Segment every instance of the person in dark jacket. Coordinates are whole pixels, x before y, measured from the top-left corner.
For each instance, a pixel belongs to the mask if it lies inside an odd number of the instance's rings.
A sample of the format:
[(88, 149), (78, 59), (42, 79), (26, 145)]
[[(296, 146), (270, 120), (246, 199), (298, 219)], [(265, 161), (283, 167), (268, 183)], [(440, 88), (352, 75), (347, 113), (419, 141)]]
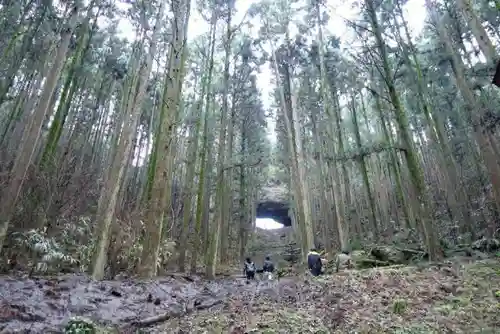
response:
[(273, 273), (275, 269), (275, 267), (272, 261), (271, 261), (269, 256), (266, 256), (265, 259), (263, 266), (263, 271), (264, 273), (268, 272), (269, 273)]
[(246, 258), (244, 265), (244, 275), (246, 276), (247, 280), (253, 280), (255, 277), (255, 273), (256, 269), (255, 265), (251, 260), (250, 258)]
[(307, 258), (308, 266), (310, 271), (313, 276), (317, 276), (321, 275), (322, 271), (322, 262), (321, 257), (317, 250), (313, 248), (309, 252)]
[(269, 256), (266, 256), (265, 259), (262, 269), (263, 272), (265, 276), (268, 280), (271, 280), (273, 276), (274, 275), (272, 275), (275, 269), (275, 267)]

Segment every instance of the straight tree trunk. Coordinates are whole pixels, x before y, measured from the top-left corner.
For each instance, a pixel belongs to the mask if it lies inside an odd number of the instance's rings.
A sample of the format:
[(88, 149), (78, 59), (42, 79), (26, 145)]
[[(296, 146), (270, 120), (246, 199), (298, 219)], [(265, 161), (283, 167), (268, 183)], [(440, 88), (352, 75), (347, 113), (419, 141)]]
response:
[(133, 68), (131, 72), (138, 75), (137, 86), (134, 85), (135, 80), (132, 80), (131, 94), (122, 106), (124, 115), (126, 116), (115, 154), (113, 156), (111, 165), (106, 176), (105, 182), (100, 195), (96, 220), (97, 220), (97, 233), (98, 239), (94, 254), (92, 272), (92, 278), (96, 280), (100, 280), (104, 278), (105, 270), (109, 248), (111, 226), (114, 219), (118, 196), (129, 160), (130, 152), (133, 147), (133, 140), (136, 135), (137, 124), (140, 118), (142, 108), (141, 107), (147, 87), (147, 80), (150, 74), (154, 57), (157, 49), (157, 40), (159, 36), (160, 26), (160, 20), (163, 15), (163, 5), (159, 10), (149, 50), (147, 57), (139, 70)]
[(165, 213), (170, 208), (171, 198), (171, 187), (173, 152), (173, 137), (179, 110), (179, 102), (182, 90), (182, 83), (184, 75), (184, 66), (186, 55), (186, 44), (188, 23), (190, 14), (190, 1), (184, 0), (174, 0), (171, 5), (174, 16), (172, 20), (172, 40), (169, 52), (168, 72), (165, 78), (162, 108), (166, 108), (161, 123), (158, 139), (159, 150), (155, 167), (155, 174), (147, 216), (147, 221), (139, 274), (143, 277), (156, 277), (159, 251), (161, 243)]
[(394, 83), (394, 74), (390, 67), (385, 43), (382, 37), (382, 29), (379, 24), (373, 0), (365, 0), (365, 3), (377, 43), (382, 62), (384, 77), (391, 102), (395, 110), (397, 126), (402, 140), (405, 147), (405, 157), (412, 182), (413, 187), (419, 202), (422, 203), (420, 214), (420, 221), (430, 260), (435, 260), (440, 258), (442, 254), (430, 216), (428, 207), (429, 203), (425, 191), (425, 185), (423, 175), (418, 157), (416, 153), (410, 132), (407, 116), (402, 105)]
[(45, 83), (39, 102), (30, 119), (29, 125), (25, 130), (26, 135), (24, 136), (20, 146), (18, 155), (10, 172), (9, 184), (4, 190), (1, 197), (0, 212), (0, 251), (2, 250), (4, 241), (6, 237), (9, 224), (14, 214), (17, 201), (21, 193), (24, 181), (37, 150), (42, 129), (43, 123), (49, 110), (49, 106), (63, 67), (65, 62), (73, 30), (78, 20), (78, 7), (74, 6), (71, 10), (70, 18), (67, 25), (61, 32), (60, 44), (57, 50), (54, 61)]

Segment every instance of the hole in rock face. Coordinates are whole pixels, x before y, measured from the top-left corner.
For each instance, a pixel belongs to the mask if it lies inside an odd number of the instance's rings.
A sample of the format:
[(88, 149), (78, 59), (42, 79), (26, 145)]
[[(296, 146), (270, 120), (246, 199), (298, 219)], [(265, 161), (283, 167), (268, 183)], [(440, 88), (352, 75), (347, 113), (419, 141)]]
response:
[[(288, 214), (289, 208), (288, 203), (276, 202), (266, 201), (268, 202), (260, 202), (257, 207), (256, 214), (256, 226), (265, 229), (274, 229), (283, 227), (287, 227), (291, 226), (291, 219)], [(268, 226), (272, 226), (275, 228), (268, 228), (262, 227), (259, 225), (264, 225)], [(277, 228), (277, 224), (283, 225)], [(262, 222), (259, 220), (263, 220)]]
[(256, 227), (261, 229), (268, 230), (272, 230), (279, 229), (284, 227), (284, 225), (271, 218), (257, 218), (256, 221)]

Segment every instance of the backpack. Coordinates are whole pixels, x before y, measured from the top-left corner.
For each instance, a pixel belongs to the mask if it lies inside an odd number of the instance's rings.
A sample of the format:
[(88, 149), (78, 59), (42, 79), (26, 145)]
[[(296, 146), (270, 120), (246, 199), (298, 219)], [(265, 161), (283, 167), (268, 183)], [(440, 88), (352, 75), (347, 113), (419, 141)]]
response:
[(254, 272), (255, 270), (255, 266), (253, 262), (249, 263), (247, 262), (245, 262), (245, 268), (246, 272)]

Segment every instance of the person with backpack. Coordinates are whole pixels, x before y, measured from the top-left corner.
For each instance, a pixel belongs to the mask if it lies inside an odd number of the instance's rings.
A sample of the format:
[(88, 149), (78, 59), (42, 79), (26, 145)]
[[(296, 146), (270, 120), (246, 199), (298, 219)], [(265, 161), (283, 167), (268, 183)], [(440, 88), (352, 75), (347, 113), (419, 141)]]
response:
[(263, 273), (267, 275), (268, 280), (272, 279), (272, 275), (275, 269), (275, 267), (273, 263), (270, 259), (270, 256), (266, 256), (263, 265)]
[(314, 247), (309, 252), (307, 258), (308, 266), (310, 271), (313, 276), (318, 276), (322, 274), (322, 268), (323, 264), (322, 261), (321, 256)]
[(254, 279), (255, 279), (255, 273), (256, 269), (255, 264), (251, 261), (250, 257), (246, 258), (244, 265), (244, 275), (246, 276), (247, 280)]

